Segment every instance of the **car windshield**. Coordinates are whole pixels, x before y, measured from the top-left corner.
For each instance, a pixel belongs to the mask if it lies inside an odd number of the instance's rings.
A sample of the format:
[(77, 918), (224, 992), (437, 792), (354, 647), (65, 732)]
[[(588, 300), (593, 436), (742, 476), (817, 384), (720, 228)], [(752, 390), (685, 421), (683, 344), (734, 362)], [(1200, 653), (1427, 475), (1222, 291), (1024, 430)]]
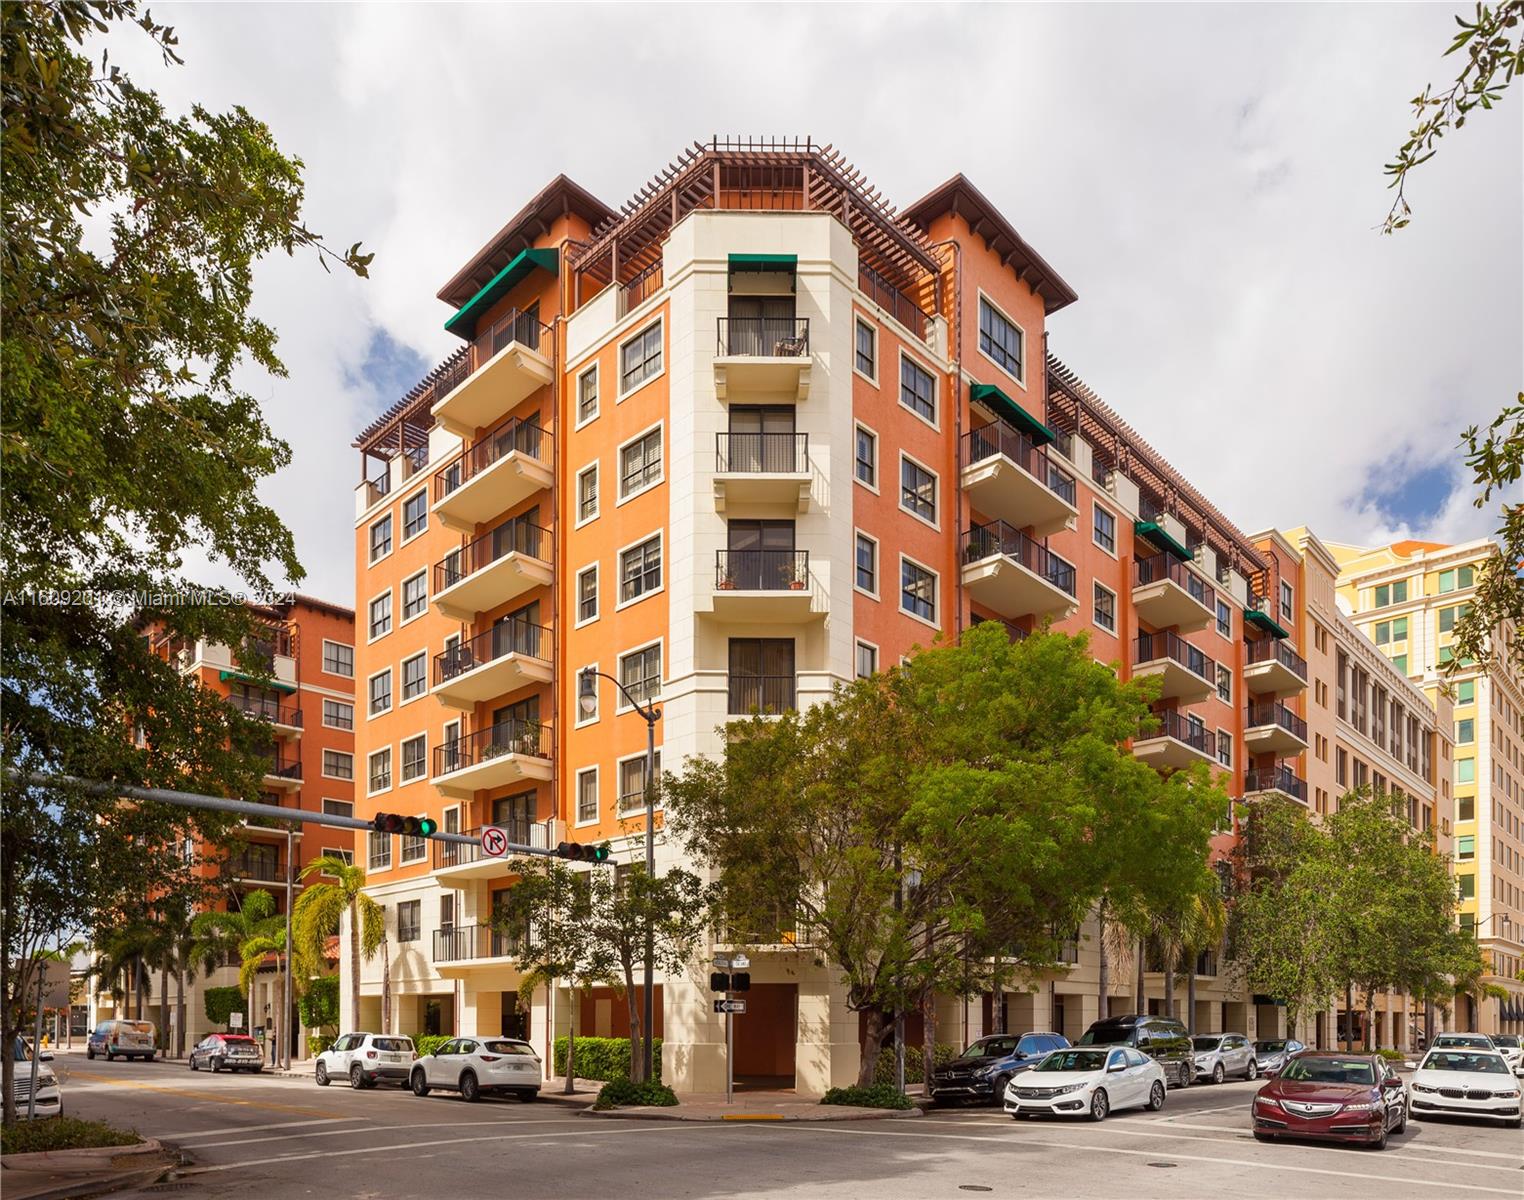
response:
[(484, 1043), (485, 1050), (490, 1053), (505, 1055), (521, 1055), (534, 1056), (534, 1050), (528, 1043), (520, 1041), (492, 1040)]
[(1469, 1052), (1461, 1050), (1432, 1051), (1422, 1064), (1422, 1069), (1432, 1070), (1509, 1074), (1507, 1065), (1500, 1055), (1481, 1052)]
[(1105, 1068), (1108, 1052), (1103, 1050), (1064, 1050), (1051, 1053), (1038, 1064), (1034, 1069), (1041, 1072), (1080, 1072), (1099, 1071)]
[(233, 1046), (246, 1045), (250, 1045), (254, 1044), (254, 1038), (243, 1035), (224, 1035), (222, 1039), (226, 1044)]
[(1356, 1059), (1316, 1058), (1301, 1057), (1292, 1059), (1280, 1076), (1281, 1080), (1372, 1086), (1375, 1080), (1372, 1063)]
[(1458, 1047), (1484, 1049), (1492, 1049), (1492, 1041), (1484, 1035), (1442, 1035), (1435, 1040), (1435, 1047)]
[(1013, 1037), (1004, 1037), (998, 1036), (980, 1039), (963, 1051), (960, 1057), (967, 1058), (997, 1058), (1004, 1057), (1012, 1053), (1016, 1047), (1017, 1039)]
[(1261, 1040), (1254, 1043), (1255, 1050), (1260, 1053), (1278, 1053), (1285, 1050), (1287, 1045), (1286, 1040)]
[(414, 1048), (407, 1038), (393, 1037), (375, 1037), (373, 1043), (377, 1049), (384, 1051), (410, 1051)]
[(1218, 1049), (1221, 1041), (1218, 1037), (1203, 1036), (1192, 1039), (1193, 1048), (1197, 1051), (1212, 1051)]
[(1517, 1049), (1521, 1047), (1521, 1038), (1517, 1035), (1492, 1035), (1492, 1040), (1497, 1047), (1502, 1048), (1504, 1047)]
[(1133, 1027), (1129, 1026), (1108, 1026), (1095, 1027), (1087, 1031), (1080, 1040), (1080, 1045), (1109, 1045), (1122, 1044), (1130, 1041)]

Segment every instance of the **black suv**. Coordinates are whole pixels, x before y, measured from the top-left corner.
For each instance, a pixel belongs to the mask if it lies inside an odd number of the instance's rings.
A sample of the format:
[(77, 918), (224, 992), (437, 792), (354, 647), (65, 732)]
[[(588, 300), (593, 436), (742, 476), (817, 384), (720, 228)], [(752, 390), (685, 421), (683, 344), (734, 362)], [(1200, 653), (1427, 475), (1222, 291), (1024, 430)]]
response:
[(1111, 1017), (1094, 1023), (1080, 1039), (1080, 1045), (1118, 1045), (1132, 1047), (1160, 1062), (1168, 1081), (1177, 1086), (1189, 1086), (1195, 1076), (1193, 1044), (1185, 1026), (1178, 1020), (1168, 1017), (1135, 1014)]
[(928, 1100), (934, 1102), (968, 1099), (1002, 1102), (1006, 1085), (1013, 1075), (1035, 1066), (1051, 1051), (1069, 1047), (1067, 1039), (1055, 1033), (1030, 1032), (1022, 1034), (1000, 1034), (987, 1036), (976, 1041), (949, 1063), (935, 1069), (927, 1093)]

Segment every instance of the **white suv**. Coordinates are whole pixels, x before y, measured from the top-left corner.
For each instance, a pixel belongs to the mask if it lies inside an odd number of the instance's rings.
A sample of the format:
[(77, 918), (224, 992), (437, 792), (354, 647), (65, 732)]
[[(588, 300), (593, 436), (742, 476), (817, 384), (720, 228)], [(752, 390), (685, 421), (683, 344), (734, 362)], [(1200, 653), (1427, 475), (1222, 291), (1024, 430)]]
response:
[(412, 1067), (410, 1081), (414, 1094), (424, 1098), (432, 1088), (457, 1090), (465, 1101), (476, 1101), (486, 1092), (510, 1092), (525, 1102), (536, 1100), (542, 1077), (542, 1062), (530, 1044), (522, 1040), (497, 1037), (473, 1038), (456, 1038), (442, 1045), (435, 1053), (423, 1056)]
[(382, 1081), (406, 1085), (413, 1062), (417, 1057), (411, 1039), (405, 1036), (368, 1033), (349, 1033), (338, 1037), (332, 1046), (317, 1057), (315, 1068), (316, 1083), (320, 1086), (327, 1086), (331, 1080), (347, 1078), (353, 1089), (372, 1087)]

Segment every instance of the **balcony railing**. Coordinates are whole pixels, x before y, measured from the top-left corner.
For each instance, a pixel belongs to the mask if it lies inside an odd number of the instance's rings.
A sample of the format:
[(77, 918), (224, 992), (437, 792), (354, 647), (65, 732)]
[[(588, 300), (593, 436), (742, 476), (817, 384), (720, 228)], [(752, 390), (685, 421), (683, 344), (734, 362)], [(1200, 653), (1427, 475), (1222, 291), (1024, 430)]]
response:
[(265, 698), (241, 696), (229, 696), (230, 704), (246, 716), (279, 725), (299, 728), (302, 727), (302, 710), (294, 705), (281, 705), (277, 700)]
[(1136, 561), (1135, 568), (1136, 586), (1144, 586), (1168, 579), (1173, 581), (1199, 603), (1210, 609), (1214, 607), (1213, 599), (1209, 596), (1206, 582), (1182, 562), (1170, 555), (1162, 552)]
[(222, 864), (222, 874), (227, 878), (251, 880), (262, 882), (285, 882), (285, 868), (276, 857), (252, 854), (240, 854), (230, 858)]
[(1024, 641), (1030, 636), (1029, 632), (1012, 622), (1003, 618), (982, 616), (974, 613), (971, 620), (971, 624), (976, 626), (987, 622), (1001, 625), (1006, 633), (1009, 641), (1013, 643)]
[(1171, 660), (1214, 685), (1216, 681), (1216, 663), (1212, 658), (1174, 633), (1166, 631), (1157, 633), (1142, 633), (1137, 636), (1134, 666), (1163, 659)]
[(501, 459), (516, 451), (540, 462), (547, 462), (549, 457), (549, 434), (537, 423), (513, 418), (489, 432), (438, 473), (435, 478), (435, 501), (441, 500)]
[(809, 319), (780, 317), (717, 317), (717, 356), (768, 357), (804, 357), (809, 355)]
[(859, 289), (873, 302), (887, 311), (897, 322), (925, 341), (930, 317), (918, 304), (893, 285), (883, 276), (865, 264), (859, 263)]
[(1307, 726), (1304, 720), (1283, 704), (1273, 703), (1261, 703), (1248, 705), (1246, 717), (1246, 728), (1258, 728), (1275, 725), (1290, 732), (1303, 742), (1307, 742)]
[(1289, 767), (1279, 765), (1272, 767), (1253, 768), (1245, 772), (1245, 792), (1249, 793), (1273, 790), (1280, 790), (1305, 804), (1307, 787), (1306, 782), (1294, 774)]
[[(484, 828), (494, 827), (503, 830), (510, 843), (544, 849), (550, 846), (547, 822), (524, 819), (493, 822), (490, 826), (474, 827), (463, 831), (468, 837), (479, 838)], [(484, 853), (479, 844), (451, 843), (434, 841), (433, 865), (435, 869), (458, 867), (494, 858)]]
[(516, 552), (542, 561), (550, 544), (550, 535), (543, 527), (523, 521), (510, 521), (449, 554), (435, 566), (434, 587), (436, 594), (456, 584), (499, 559)]
[(433, 937), (433, 962), (438, 963), (452, 963), (491, 958), (516, 957), (532, 944), (532, 939), (527, 932), (514, 934), (498, 931), (484, 924), (435, 930)]
[(270, 756), (265, 761), (265, 774), (289, 780), (301, 780), (303, 776), (302, 763), (300, 759), (288, 760), (278, 756)]
[[(551, 327), (542, 324), (534, 314), (511, 309), (491, 325), (478, 331), (472, 343), (471, 371), (479, 369), (506, 347), (515, 342), (549, 357), (553, 356), (554, 333)], [(436, 394), (436, 401), (446, 393), (440, 392)]]
[(484, 763), (507, 754), (516, 754), (547, 759), (549, 741), (542, 724), (533, 722), (509, 719), (469, 735), (455, 739), (435, 748), (435, 776), (444, 775)]
[(660, 290), (663, 284), (663, 263), (659, 260), (619, 287), (617, 316), (622, 317)]
[(552, 655), (552, 636), (550, 628), (515, 619), (502, 622), (481, 634), (452, 646), (434, 657), (434, 683), (438, 685), (476, 668), (511, 654), (517, 654), (549, 663)]
[(790, 675), (731, 676), (728, 683), (729, 700), (728, 713), (732, 715), (750, 715), (756, 712), (767, 714), (779, 714), (796, 708), (796, 676)]
[(721, 550), (716, 552), (716, 587), (720, 590), (766, 591), (803, 590), (807, 587), (809, 568), (809, 553), (803, 550)]
[(1161, 736), (1168, 736), (1189, 746), (1206, 756), (1214, 756), (1216, 747), (1215, 735), (1203, 725), (1195, 725), (1177, 711), (1172, 710), (1153, 714), (1159, 722), (1158, 728), (1140, 735), (1144, 739)]
[(1076, 596), (1076, 568), (1021, 531), (1001, 520), (971, 527), (964, 536), (964, 556), (966, 562), (977, 562), (997, 554), (1010, 558), (1070, 596)]
[(1259, 638), (1246, 643), (1246, 662), (1250, 665), (1270, 661), (1277, 661), (1305, 682), (1308, 676), (1307, 662), (1280, 639), (1268, 638)]
[(998, 455), (1007, 458), (1070, 505), (1076, 503), (1076, 484), (1074, 478), (1049, 460), (1045, 448), (1039, 446), (1019, 430), (1003, 421), (996, 421), (963, 435), (961, 450), (962, 456), (960, 466), (964, 468)]
[(799, 474), (807, 471), (808, 453), (808, 435), (801, 433), (720, 433), (716, 435), (716, 473), (752, 473)]

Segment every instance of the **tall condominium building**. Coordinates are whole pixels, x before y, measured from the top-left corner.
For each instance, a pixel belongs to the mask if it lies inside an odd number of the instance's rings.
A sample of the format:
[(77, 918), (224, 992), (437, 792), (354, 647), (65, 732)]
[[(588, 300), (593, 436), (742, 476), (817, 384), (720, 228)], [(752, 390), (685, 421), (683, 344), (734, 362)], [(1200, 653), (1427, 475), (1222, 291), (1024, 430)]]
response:
[(1406, 541), (1370, 549), (1340, 545), (1330, 547), (1340, 562), (1340, 596), (1356, 623), (1398, 670), (1435, 698), (1446, 692), (1453, 698), (1454, 740), (1454, 863), (1463, 927), (1475, 933), (1490, 969), (1483, 986), (1505, 994), (1460, 997), (1457, 1018), (1462, 1027), (1489, 1032), (1524, 1033), (1524, 791), (1524, 678), (1506, 662), (1488, 671), (1467, 660), (1454, 673), (1453, 626), (1469, 600), (1484, 563), (1499, 550), (1491, 540), (1483, 539), (1456, 545)]
[[(299, 811), (353, 815), (354, 703), (354, 610), (302, 595), (289, 600), (255, 609), (260, 631), (238, 659), (246, 665), (254, 654), (268, 666), (269, 681), (246, 674), (228, 646), (204, 641), (187, 642), (156, 635), (151, 644), (188, 678), (222, 696), (245, 713), (269, 723), (269, 760), (261, 794), (244, 798)], [(298, 825), (288, 841), (286, 831), (250, 821), (238, 825), (238, 846), (223, 862), (225, 847), (192, 849), (221, 864), (207, 869), (225, 895), (220, 905), (235, 910), (248, 894), (262, 889), (272, 894), (279, 912), (286, 912), (285, 882), (322, 853), (353, 859), (353, 834), (316, 825)], [(207, 1019), (203, 1002), (205, 988), (237, 985), (238, 967), (236, 960), (198, 973), (187, 984), (186, 1046), (223, 1026)], [(254, 1029), (272, 1027), (279, 1013), (281, 983), (273, 959), (257, 978), (247, 1024)], [(161, 994), (163, 981), (155, 971), (144, 997), (144, 1016), (157, 1024), (161, 1038), (172, 1045), (178, 992), (172, 977), (167, 998)], [(98, 1007), (92, 1018), (115, 1014), (116, 1006), (109, 996), (92, 997)], [(293, 1057), (305, 1053), (305, 1030), (293, 1029)], [(117, 1015), (137, 1015), (136, 1002)], [(295, 882), (293, 895), (306, 885)]]
[[(593, 666), (660, 708), (658, 752), (667, 768), (721, 750), (727, 721), (804, 705), (978, 621), (999, 620), (1016, 639), (1042, 625), (1090, 633), (1097, 658), (1161, 680), (1160, 727), (1133, 751), (1164, 771), (1203, 761), (1223, 775), (1233, 798), (1280, 792), (1306, 804), (1306, 664), (1296, 584), (1047, 348), (1047, 320), (1077, 298), (1066, 282), (969, 181), (958, 175), (897, 213), (836, 153), (808, 144), (712, 144), (694, 147), (617, 211), (561, 176), (517, 212), (438, 292), (460, 347), (357, 438), (362, 466), (356, 508), (362, 812), (431, 813), (450, 831), (501, 825), (521, 844), (611, 838), (617, 861), (637, 856), (643, 839), (646, 724), (612, 685), (600, 682), (595, 712), (579, 711), (574, 675)], [(490, 921), (513, 879), (501, 863), (467, 848), (371, 834), (363, 849), (371, 893), (387, 908), (389, 951), (366, 962), (359, 984), (366, 1026), (380, 1024), (384, 975), (398, 1032), (525, 1033), (543, 1046), (567, 1025), (568, 1001), (552, 991), (521, 1007), (517, 946)], [(753, 988), (734, 1056), (736, 1073), (791, 1082), (807, 1095), (855, 1078), (861, 1040), (840, 979), (784, 920), (751, 943)], [(939, 1004), (940, 1040), (962, 1041), (994, 1022), (1079, 1033), (1099, 1014), (1095, 929), (1079, 932), (1067, 968), (1006, 1004)], [(703, 954), (688, 972), (658, 981), (655, 1029), (665, 1040), (665, 1076), (681, 1088), (719, 1090), (725, 1074), (724, 1023), (712, 1013)], [(1283, 1009), (1233, 990), (1203, 955), (1194, 1018), (1201, 1029), (1280, 1030)], [(1162, 976), (1150, 974), (1143, 998), (1116, 969), (1112, 1012), (1163, 1006)], [(615, 997), (603, 990), (580, 1005), (583, 1033), (620, 1033)], [(657, 868), (678, 861), (680, 845), (662, 836)], [(1216, 854), (1234, 844), (1233, 816), (1225, 811)]]
[[(1450, 782), (1453, 754), (1451, 704), (1443, 693), (1427, 694), (1389, 661), (1338, 605), (1338, 563), (1330, 548), (1306, 528), (1258, 533), (1254, 541), (1280, 580), (1290, 585), (1298, 644), (1305, 648), (1310, 686), (1302, 719), (1270, 729), (1262, 718), (1251, 717), (1247, 738), (1275, 738), (1299, 751), (1306, 803), (1315, 820), (1335, 812), (1341, 796), (1362, 786), (1401, 800), (1412, 828), (1434, 836), (1438, 852), (1450, 853), (1455, 803)], [(1406, 993), (1392, 992), (1377, 997), (1372, 1044), (1408, 1050), (1430, 1015)], [(1311, 1044), (1327, 1046), (1350, 1027), (1358, 1040), (1365, 1040), (1366, 998), (1360, 994), (1350, 1014), (1341, 996), (1332, 1013), (1315, 1014), (1301, 1031)], [(1435, 1029), (1445, 1026), (1443, 1014), (1433, 1014)]]

